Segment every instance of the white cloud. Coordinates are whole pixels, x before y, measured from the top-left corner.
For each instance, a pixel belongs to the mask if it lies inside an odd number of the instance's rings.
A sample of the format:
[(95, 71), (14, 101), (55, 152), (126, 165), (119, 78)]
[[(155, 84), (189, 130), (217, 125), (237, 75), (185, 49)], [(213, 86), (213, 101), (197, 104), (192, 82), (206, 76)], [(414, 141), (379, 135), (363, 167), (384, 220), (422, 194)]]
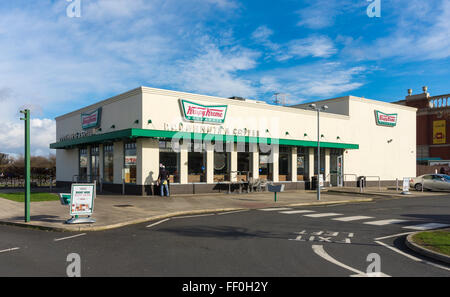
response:
[(275, 58), (278, 62), (289, 60), (293, 58), (303, 58), (307, 57), (328, 58), (337, 53), (337, 49), (335, 48), (334, 43), (329, 37), (322, 35), (315, 35), (300, 39), (295, 39), (283, 44), (277, 44), (271, 41), (270, 38), (274, 33), (271, 29), (264, 25), (257, 28), (252, 34), (253, 40), (267, 48), (266, 55), (266, 59)]
[(396, 20), (395, 25), (386, 35), (368, 41), (366, 36), (362, 36), (356, 39), (343, 37), (345, 46), (342, 52), (343, 56), (349, 57), (353, 59), (364, 60), (378, 60), (396, 58), (398, 62), (427, 60), (436, 59), (444, 59), (450, 57), (450, 17), (450, 2), (446, 0), (429, 2), (425, 1), (409, 0), (401, 0), (388, 3), (381, 9), (392, 12), (391, 18)]
[[(49, 154), (49, 144), (55, 142), (56, 128), (56, 124), (54, 120), (50, 119), (46, 119), (32, 118), (30, 124), (30, 150), (32, 155), (40, 155), (45, 156)], [(1, 152), (5, 153), (22, 154), (24, 153), (24, 125), (23, 121), (5, 121), (2, 123), (4, 130), (0, 135)]]
[(363, 75), (366, 70), (366, 67), (351, 67), (347, 68), (339, 63), (327, 62), (319, 62), (311, 64), (293, 67), (274, 70), (264, 75), (260, 81), (261, 89), (267, 91), (272, 91), (277, 90), (278, 92), (289, 93), (294, 101), (299, 102), (299, 98), (320, 98), (332, 96), (354, 90), (362, 86)]
[(227, 51), (223, 51), (212, 45), (211, 44), (204, 52), (188, 62), (182, 63), (182, 70), (180, 74), (180, 80), (184, 89), (214, 95), (227, 97), (232, 96), (237, 96), (248, 97), (255, 96), (257, 92), (256, 88), (252, 86), (252, 82), (238, 77), (237, 72), (254, 68), (256, 65), (256, 60), (258, 56), (256, 52), (241, 48), (233, 48)]
[(308, 56), (316, 57), (327, 58), (335, 54), (337, 51), (332, 40), (325, 36), (316, 36), (303, 39), (299, 39), (291, 41), (288, 46), (288, 53), (293, 56), (302, 58)]

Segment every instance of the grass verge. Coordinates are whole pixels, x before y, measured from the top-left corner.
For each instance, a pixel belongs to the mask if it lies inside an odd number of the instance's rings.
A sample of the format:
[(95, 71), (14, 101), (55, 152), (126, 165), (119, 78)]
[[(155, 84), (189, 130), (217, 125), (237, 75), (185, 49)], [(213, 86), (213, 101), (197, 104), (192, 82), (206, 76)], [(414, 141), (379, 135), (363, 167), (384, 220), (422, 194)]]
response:
[[(52, 201), (54, 201), (59, 200), (59, 196), (57, 194), (49, 193), (31, 193), (31, 202)], [(0, 193), (0, 198), (2, 198), (10, 200), (17, 202), (23, 202), (25, 201), (25, 197), (24, 193), (10, 193), (8, 194)]]
[(446, 230), (441, 230), (422, 232), (415, 234), (412, 239), (415, 243), (425, 248), (444, 254), (450, 256), (450, 229), (444, 229)]

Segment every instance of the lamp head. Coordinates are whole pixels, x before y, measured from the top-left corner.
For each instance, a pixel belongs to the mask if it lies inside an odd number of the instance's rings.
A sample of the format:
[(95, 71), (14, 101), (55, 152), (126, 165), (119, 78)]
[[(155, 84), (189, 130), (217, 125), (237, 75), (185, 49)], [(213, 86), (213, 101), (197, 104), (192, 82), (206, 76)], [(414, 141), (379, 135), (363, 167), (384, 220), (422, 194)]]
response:
[(310, 104), (309, 107), (313, 109), (316, 109), (316, 104)]

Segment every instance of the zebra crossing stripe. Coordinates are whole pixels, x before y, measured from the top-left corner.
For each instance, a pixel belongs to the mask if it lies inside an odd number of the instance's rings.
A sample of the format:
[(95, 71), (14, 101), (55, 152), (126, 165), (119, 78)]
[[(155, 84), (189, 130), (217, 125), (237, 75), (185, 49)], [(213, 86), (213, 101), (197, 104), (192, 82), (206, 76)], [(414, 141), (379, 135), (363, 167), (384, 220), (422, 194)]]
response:
[(424, 230), (428, 230), (440, 228), (446, 227), (450, 225), (446, 224), (436, 223), (425, 223), (427, 224), (423, 224), (408, 226), (402, 227), (406, 229), (418, 230), (420, 231)]
[(374, 217), (366, 216), (351, 216), (347, 217), (343, 217), (337, 218), (333, 218), (333, 220), (342, 221), (346, 222), (360, 220), (368, 219), (372, 219)]
[(282, 211), (279, 213), (286, 214), (292, 214), (307, 213), (315, 212), (316, 211), (308, 210), (291, 210), (289, 211)]
[(258, 210), (265, 211), (279, 211), (288, 210), (292, 210), (292, 208), (283, 208), (280, 207), (276, 208), (270, 208), (260, 209)]
[(343, 214), (335, 213), (319, 213), (317, 214), (313, 214), (303, 215), (307, 217), (317, 218), (331, 216), (338, 216)]
[(407, 222), (407, 220), (393, 219), (388, 219), (384, 220), (374, 221), (369, 222), (365, 222), (364, 224), (380, 226), (384, 225), (400, 223), (401, 222)]

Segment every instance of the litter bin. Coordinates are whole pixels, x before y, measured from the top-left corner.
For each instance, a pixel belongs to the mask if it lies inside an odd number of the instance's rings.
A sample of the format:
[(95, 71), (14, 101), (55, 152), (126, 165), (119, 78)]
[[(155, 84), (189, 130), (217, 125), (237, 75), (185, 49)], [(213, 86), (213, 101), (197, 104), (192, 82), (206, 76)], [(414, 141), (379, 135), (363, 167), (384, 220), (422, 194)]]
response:
[(366, 177), (364, 176), (359, 176), (357, 180), (357, 187), (361, 187), (365, 188), (366, 186)]
[(317, 176), (312, 176), (311, 178), (310, 189), (313, 190), (317, 190)]

